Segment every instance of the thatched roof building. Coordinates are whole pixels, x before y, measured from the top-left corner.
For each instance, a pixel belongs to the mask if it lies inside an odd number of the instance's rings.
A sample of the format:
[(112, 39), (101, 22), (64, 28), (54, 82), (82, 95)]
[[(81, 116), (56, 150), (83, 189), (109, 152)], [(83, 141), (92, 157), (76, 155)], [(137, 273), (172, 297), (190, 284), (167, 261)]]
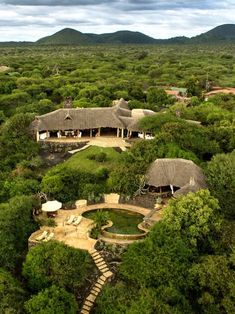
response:
[(35, 120), (33, 121), (32, 126), (35, 132), (53, 132), (71, 130), (91, 130), (105, 128), (116, 129), (116, 130), (141, 131), (138, 125), (138, 121), (143, 117), (154, 113), (153, 111), (140, 109), (130, 110), (126, 101), (122, 99), (114, 101), (112, 107), (92, 108), (68, 108), (68, 106), (40, 116), (36, 116)]
[(146, 182), (149, 186), (160, 187), (170, 186), (180, 188), (174, 193), (174, 197), (182, 194), (186, 194), (191, 191), (195, 192), (200, 189), (206, 188), (205, 178), (201, 168), (196, 165), (192, 161), (178, 158), (176, 159), (171, 159), (166, 158), (162, 159), (156, 159), (151, 165), (146, 175)]

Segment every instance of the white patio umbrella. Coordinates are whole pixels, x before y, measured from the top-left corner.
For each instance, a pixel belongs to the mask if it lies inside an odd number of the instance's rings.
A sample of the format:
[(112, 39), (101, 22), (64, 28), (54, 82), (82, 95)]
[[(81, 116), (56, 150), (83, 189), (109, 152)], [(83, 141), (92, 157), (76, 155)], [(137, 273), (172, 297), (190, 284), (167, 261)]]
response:
[(53, 200), (55, 201), (47, 201), (46, 203), (42, 204), (42, 211), (44, 212), (51, 213), (49, 212), (54, 212), (58, 210), (62, 207), (62, 203), (57, 201), (58, 200)]

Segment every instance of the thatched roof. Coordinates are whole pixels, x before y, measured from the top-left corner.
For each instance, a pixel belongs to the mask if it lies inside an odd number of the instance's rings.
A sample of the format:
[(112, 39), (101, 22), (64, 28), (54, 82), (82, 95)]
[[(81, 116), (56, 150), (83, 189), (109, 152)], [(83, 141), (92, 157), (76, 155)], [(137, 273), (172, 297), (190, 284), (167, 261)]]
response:
[(117, 101), (114, 101), (112, 107), (94, 108), (62, 108), (46, 114), (36, 117), (32, 124), (33, 129), (39, 131), (48, 131), (76, 129), (82, 130), (86, 129), (103, 128), (109, 127), (110, 128), (124, 128), (132, 130), (131, 126), (134, 125), (134, 130), (139, 130), (137, 126), (136, 126), (139, 119), (148, 114), (149, 116), (150, 111), (143, 110), (141, 115), (137, 118), (132, 116), (132, 111), (129, 109), (128, 104), (125, 100), (121, 99)]
[(190, 191), (194, 192), (202, 188), (206, 188), (205, 178), (203, 174), (202, 169), (192, 162), (193, 161), (182, 159), (171, 159), (166, 158), (162, 159), (156, 159), (151, 165), (146, 175), (146, 184), (157, 187), (173, 185), (174, 186), (180, 188), (175, 194), (175, 196), (182, 194), (186, 194)]

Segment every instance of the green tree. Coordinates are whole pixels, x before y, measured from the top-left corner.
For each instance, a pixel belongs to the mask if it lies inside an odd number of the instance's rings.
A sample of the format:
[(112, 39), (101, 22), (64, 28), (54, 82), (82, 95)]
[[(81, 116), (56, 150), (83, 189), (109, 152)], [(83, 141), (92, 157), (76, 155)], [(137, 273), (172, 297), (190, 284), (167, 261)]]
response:
[(184, 150), (193, 152), (199, 159), (204, 160), (210, 160), (213, 155), (220, 152), (220, 148), (218, 144), (215, 140), (211, 140), (206, 129), (205, 128), (201, 128), (196, 125), (186, 122), (173, 122), (171, 123), (166, 123), (162, 128), (162, 136), (164, 135), (169, 141), (171, 140)]
[(222, 222), (218, 214), (219, 207), (217, 199), (210, 195), (209, 190), (200, 190), (195, 193), (190, 193), (175, 200), (171, 200), (164, 212), (164, 222), (171, 225), (174, 230), (180, 232), (182, 239), (192, 247), (197, 247), (197, 250), (202, 251), (209, 252), (216, 247), (215, 235), (220, 231), (221, 223)]
[(65, 289), (52, 285), (52, 286), (40, 292), (36, 295), (31, 297), (25, 304), (24, 306), (26, 313), (31, 314), (36, 314), (34, 313), (43, 314), (77, 314), (78, 309), (75, 297), (70, 293), (68, 293)]
[(155, 111), (157, 111), (161, 108), (173, 103), (173, 101), (167, 94), (164, 89), (154, 87), (150, 87), (147, 91), (147, 102), (149, 106), (149, 109), (151, 109)]
[(209, 162), (208, 162), (206, 171), (207, 181), (212, 194), (219, 200), (220, 206), (223, 214), (227, 217), (235, 218), (235, 151), (231, 152), (233, 153), (227, 154), (219, 154), (213, 157), (213, 159)]
[(201, 88), (200, 82), (196, 77), (192, 77), (186, 82), (185, 86), (187, 89), (187, 95), (191, 97), (191, 96), (195, 96), (200, 97), (202, 96), (202, 86)]
[(0, 112), (0, 126), (4, 121), (5, 123), (6, 117), (7, 116), (5, 116), (3, 111), (1, 109)]
[(1, 242), (0, 251), (0, 264), (1, 266), (12, 270), (18, 266), (21, 261), (28, 244), (28, 238), (32, 232), (36, 230), (37, 226), (33, 219), (33, 210), (36, 204), (34, 197), (24, 196), (18, 196), (13, 198), (6, 204), (0, 207), (0, 244)]
[(99, 211), (96, 211), (96, 213), (94, 217), (94, 220), (96, 224), (97, 228), (99, 228), (99, 229), (106, 224), (107, 224), (109, 217), (108, 218), (108, 213), (101, 210), (97, 210)]
[(183, 293), (184, 290), (187, 286), (187, 272), (190, 266), (190, 261), (192, 258), (192, 252), (181, 238), (178, 232), (173, 230), (170, 225), (165, 224), (162, 220), (153, 227), (148, 237), (142, 243), (135, 243), (129, 246), (127, 251), (123, 256), (120, 268), (119, 281), (114, 287), (107, 286), (98, 299), (98, 313), (108, 313), (112, 304), (114, 309), (114, 313), (170, 313), (190, 313), (190, 305)]
[(1, 127), (0, 132), (0, 169), (12, 168), (19, 162), (23, 160), (29, 160), (33, 157), (38, 153), (39, 146), (33, 139), (30, 133), (29, 127), (33, 117), (29, 114), (17, 114), (12, 117), (5, 122)]
[(67, 245), (55, 241), (39, 245), (31, 249), (28, 253), (25, 261), (23, 265), (23, 274), (27, 280), (29, 286), (32, 290), (37, 291), (49, 287), (52, 283), (73, 292), (77, 290), (85, 281), (92, 264), (89, 254), (85, 251), (66, 246)]
[(150, 131), (156, 133), (160, 131), (163, 126), (167, 123), (180, 121), (182, 120), (178, 118), (174, 115), (168, 112), (166, 113), (158, 113), (154, 115), (147, 116), (140, 120), (138, 124), (140, 125), (138, 126), (146, 131)]
[(198, 312), (203, 313), (213, 313), (217, 314), (224, 313), (232, 314), (235, 310), (235, 299), (234, 295), (235, 283), (235, 277), (234, 264), (227, 258), (224, 256), (208, 256), (202, 257), (199, 263), (193, 265), (190, 271), (190, 278), (191, 282), (189, 286), (191, 289), (190, 293), (194, 294), (192, 298), (194, 305)]
[(25, 292), (18, 282), (13, 278), (11, 274), (0, 268), (0, 312), (4, 314), (7, 313), (18, 314), (22, 313), (23, 314), (23, 304), (26, 294)]

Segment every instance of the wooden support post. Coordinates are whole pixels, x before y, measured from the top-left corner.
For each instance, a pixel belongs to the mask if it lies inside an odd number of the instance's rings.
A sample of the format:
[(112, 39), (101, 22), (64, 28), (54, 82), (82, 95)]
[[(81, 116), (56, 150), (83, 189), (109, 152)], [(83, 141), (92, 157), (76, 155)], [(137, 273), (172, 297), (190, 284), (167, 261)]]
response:
[(98, 128), (98, 136), (101, 136), (101, 128)]
[(124, 138), (124, 129), (121, 129), (121, 137)]
[(46, 137), (49, 138), (50, 136), (50, 134), (48, 130), (46, 132)]
[(38, 130), (36, 133), (36, 141), (38, 142), (40, 140), (40, 136)]
[(92, 137), (92, 129), (90, 129), (90, 137)]
[(117, 128), (117, 137), (119, 137), (119, 128)]
[(143, 136), (145, 140), (146, 138), (146, 133), (144, 131)]

